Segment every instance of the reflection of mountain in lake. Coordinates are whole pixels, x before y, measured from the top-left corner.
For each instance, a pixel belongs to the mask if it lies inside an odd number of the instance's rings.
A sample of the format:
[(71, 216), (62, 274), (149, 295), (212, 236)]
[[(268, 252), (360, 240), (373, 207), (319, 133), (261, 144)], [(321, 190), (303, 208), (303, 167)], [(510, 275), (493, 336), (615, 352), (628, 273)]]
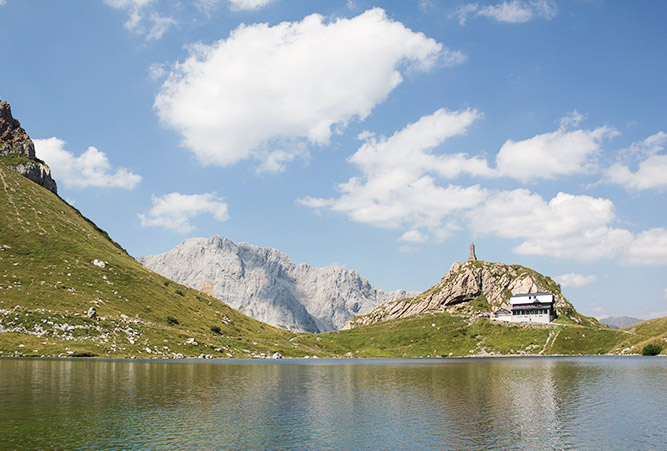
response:
[(663, 424), (667, 409), (663, 394), (667, 392), (667, 359), (658, 358), (535, 358), (404, 360), (286, 360), (279, 362), (204, 362), (16, 360), (0, 359), (0, 372), (4, 380), (0, 413), (4, 448), (45, 449), (56, 443), (64, 449), (169, 449), (174, 448), (317, 449), (660, 449), (667, 439)]

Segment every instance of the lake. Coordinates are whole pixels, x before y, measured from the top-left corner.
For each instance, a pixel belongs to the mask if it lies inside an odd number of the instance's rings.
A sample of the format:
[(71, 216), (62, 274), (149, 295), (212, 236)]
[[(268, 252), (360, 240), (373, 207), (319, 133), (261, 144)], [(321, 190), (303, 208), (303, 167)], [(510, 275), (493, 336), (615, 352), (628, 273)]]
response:
[(667, 445), (667, 358), (655, 357), (545, 357), (541, 358), (317, 360), (247, 361), (240, 360), (186, 361), (0, 359), (0, 449), (585, 449), (665, 449)]

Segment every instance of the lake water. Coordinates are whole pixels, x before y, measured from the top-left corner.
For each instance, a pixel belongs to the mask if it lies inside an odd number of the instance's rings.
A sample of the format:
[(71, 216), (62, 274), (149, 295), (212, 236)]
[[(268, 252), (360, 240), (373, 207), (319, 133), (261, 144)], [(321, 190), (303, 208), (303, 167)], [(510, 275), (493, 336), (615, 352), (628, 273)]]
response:
[(415, 360), (151, 361), (105, 360), (36, 360), (0, 359), (0, 449), (428, 449), (667, 449), (667, 359), (658, 357), (581, 357), (577, 358), (522, 358)]

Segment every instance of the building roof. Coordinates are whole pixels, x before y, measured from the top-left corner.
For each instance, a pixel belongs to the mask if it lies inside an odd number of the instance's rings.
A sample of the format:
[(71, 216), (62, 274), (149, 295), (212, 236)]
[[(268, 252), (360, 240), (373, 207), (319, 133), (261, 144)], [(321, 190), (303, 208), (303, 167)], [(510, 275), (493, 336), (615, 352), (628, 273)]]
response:
[(536, 293), (531, 293), (519, 294), (513, 295), (512, 298), (525, 297), (530, 297), (542, 295), (552, 295), (552, 293), (546, 292), (534, 292)]
[[(540, 292), (536, 293), (519, 294), (515, 295), (510, 298), (510, 304), (514, 305), (517, 304), (531, 304), (539, 302), (539, 304), (549, 303), (553, 303), (553, 294), (546, 292)], [(540, 302), (538, 301), (538, 297), (546, 297), (549, 296), (549, 300), (545, 302)]]

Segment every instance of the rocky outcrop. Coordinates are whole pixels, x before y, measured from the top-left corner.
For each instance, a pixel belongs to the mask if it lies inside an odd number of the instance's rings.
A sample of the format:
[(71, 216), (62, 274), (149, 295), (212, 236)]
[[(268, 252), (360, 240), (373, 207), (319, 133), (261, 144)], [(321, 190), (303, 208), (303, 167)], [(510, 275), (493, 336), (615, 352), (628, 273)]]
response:
[(263, 248), (245, 243), (236, 244), (226, 238), (215, 236), (209, 239), (203, 238), (190, 238), (169, 252), (137, 259), (145, 266), (175, 281), (194, 288), (209, 291), (209, 283), (215, 296), (232, 307), (254, 318), (272, 325), (293, 330), (320, 332), (336, 330), (355, 315), (368, 313), (371, 309), (389, 300), (416, 294), (403, 291), (386, 292), (375, 288), (355, 271), (333, 266), (317, 268), (303, 263), (296, 265), (284, 254), (278, 250)]
[(201, 292), (206, 294), (212, 297), (215, 297), (215, 291), (213, 285), (209, 282), (205, 282), (200, 289)]
[(574, 309), (562, 294), (559, 287), (553, 280), (523, 266), (471, 260), (464, 262), (455, 262), (437, 285), (416, 297), (391, 301), (376, 308), (366, 315), (355, 317), (341, 328), (348, 329), (359, 326), (431, 312), (448, 312), (462, 314), (490, 313), (502, 307), (509, 309), (509, 298), (515, 294), (541, 292), (549, 292), (554, 294), (556, 310), (559, 315), (571, 315), (575, 313)]
[(26, 132), (20, 125), (19, 121), (12, 116), (11, 109), (9, 103), (5, 101), (0, 101), (0, 156), (14, 157), (9, 160), (9, 164), (18, 172), (27, 178), (57, 194), (57, 187), (56, 182), (52, 179), (50, 169), (47, 164), (36, 158), (34, 144)]

